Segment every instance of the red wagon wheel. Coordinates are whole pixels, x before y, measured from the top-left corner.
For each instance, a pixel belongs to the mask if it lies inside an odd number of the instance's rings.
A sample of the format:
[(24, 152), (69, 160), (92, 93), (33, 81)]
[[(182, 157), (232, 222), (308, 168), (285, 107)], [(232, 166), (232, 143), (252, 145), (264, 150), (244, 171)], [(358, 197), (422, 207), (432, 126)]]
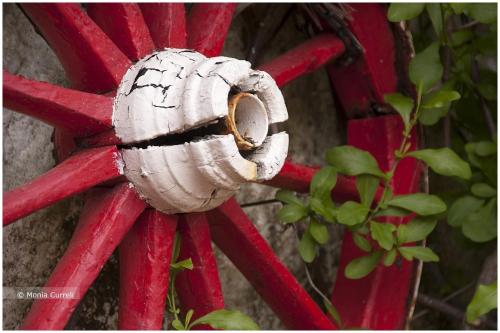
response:
[[(111, 117), (114, 93), (130, 64), (158, 49), (169, 47), (193, 49), (209, 57), (220, 54), (235, 8), (235, 4), (194, 4), (186, 19), (184, 4), (89, 4), (86, 13), (78, 4), (23, 4), (22, 8), (58, 56), (74, 89), (69, 89), (30, 80), (4, 72), (4, 106), (47, 122), (56, 128), (54, 138), (59, 165), (30, 182), (4, 194), (4, 226), (70, 196), (89, 190), (80, 220), (64, 255), (44, 287), (73, 287), (81, 297), (85, 294), (116, 247), (120, 246), (120, 274), (119, 329), (161, 329), (169, 277), (169, 269), (174, 233), (178, 230), (182, 238), (180, 258), (191, 258), (195, 269), (183, 272), (175, 285), (183, 309), (194, 309), (195, 318), (225, 306), (212, 247), (212, 241), (225, 253), (289, 329), (335, 329), (335, 325), (311, 298), (277, 257), (235, 200), (231, 199), (217, 208), (205, 213), (166, 215), (148, 206), (128, 184), (120, 169), (119, 141), (114, 134)], [(348, 28), (363, 47), (362, 54), (346, 65), (334, 61), (345, 53), (348, 45), (333, 33), (323, 32), (259, 68), (274, 78), (279, 87), (326, 64), (340, 109), (348, 119), (348, 143), (371, 151), (383, 169), (388, 169), (394, 151), (400, 144), (401, 123), (396, 116), (384, 114), (383, 95), (398, 90), (395, 37), (386, 17), (386, 6), (375, 4), (353, 4)], [(331, 299), (346, 325), (376, 329), (395, 329), (404, 326), (412, 273), (412, 264), (404, 261), (400, 267), (379, 267), (364, 279), (350, 280), (343, 276), (345, 264), (360, 254), (347, 231), (343, 242), (339, 272)], [(38, 299), (22, 324), (23, 329), (63, 329), (77, 305), (78, 299)], [(277, 176), (266, 184), (305, 193), (316, 169), (287, 161)], [(415, 192), (419, 175), (414, 161), (404, 160), (398, 169), (393, 186), (394, 193)], [(332, 194), (336, 202), (358, 197), (353, 180), (340, 178)]]

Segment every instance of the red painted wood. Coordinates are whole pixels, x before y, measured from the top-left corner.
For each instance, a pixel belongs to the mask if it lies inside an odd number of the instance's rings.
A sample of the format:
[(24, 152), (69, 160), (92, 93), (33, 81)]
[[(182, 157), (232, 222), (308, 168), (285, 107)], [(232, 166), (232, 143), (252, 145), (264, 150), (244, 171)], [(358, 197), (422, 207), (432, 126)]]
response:
[(225, 38), (229, 29), (236, 4), (232, 3), (195, 3), (190, 11), (187, 24), (188, 38), (188, 48), (193, 49), (203, 54), (208, 57), (218, 56), (221, 52), (223, 47)]
[(60, 163), (66, 159), (74, 153), (77, 149), (76, 143), (72, 134), (66, 130), (59, 128), (55, 128), (52, 134), (52, 141), (54, 145), (54, 151), (56, 163)]
[(58, 57), (74, 87), (78, 89), (90, 92), (106, 92), (117, 88), (124, 74), (131, 64), (129, 60), (93, 21), (84, 13), (79, 4), (73, 3), (22, 3), (22, 8), (36, 26)]
[(177, 223), (177, 216), (169, 216), (153, 209), (146, 209), (126, 236), (120, 245), (120, 279), (119, 316), (118, 329), (123, 330), (161, 330), (162, 326), (169, 283), (170, 264)]
[(3, 224), (5, 226), (21, 218), (75, 194), (82, 192), (100, 183), (120, 176), (120, 170), (118, 165), (119, 155), (117, 148), (113, 147), (107, 147), (90, 149), (77, 154), (69, 158), (46, 173), (26, 184), (13, 189), (3, 194)]
[[(216, 263), (212, 247), (210, 232), (205, 213), (192, 213), (181, 215), (178, 227), (181, 238), (181, 247), (178, 261), (191, 258), (193, 265), (193, 270), (185, 270), (179, 273), (176, 279), (175, 287), (180, 301), (182, 311), (186, 312), (190, 309), (194, 310), (193, 318), (195, 319), (215, 310), (224, 308), (224, 301)], [(197, 326), (196, 329), (210, 329), (210, 326)]]
[(348, 5), (353, 9), (351, 15), (353, 19), (348, 21), (350, 29), (364, 48), (364, 55), (348, 66), (331, 65), (328, 69), (333, 86), (339, 101), (349, 118), (356, 116), (363, 115), (376, 104), (383, 104), (383, 95), (396, 91), (397, 87), (396, 61), (394, 37), (389, 23), (387, 19), (387, 8), (386, 4), (366, 3), (353, 3)]
[(113, 99), (108, 97), (103, 96), (60, 87), (44, 82), (34, 81), (3, 71), (3, 96), (4, 106), (10, 109), (36, 118), (56, 127), (64, 128), (76, 136), (86, 136), (102, 132), (112, 127), (112, 109)]
[(91, 193), (86, 203), (75, 231), (66, 251), (44, 286), (45, 291), (51, 288), (68, 288), (75, 293), (75, 298), (67, 299), (39, 299), (34, 301), (30, 311), (21, 326), (21, 330), (62, 330), (65, 326), (76, 307), (101, 270), (105, 263), (131, 227), (145, 207), (145, 204), (128, 184), (123, 184), (109, 190), (98, 190)]
[(124, 53), (132, 60), (138, 60), (151, 53), (155, 47), (147, 26), (144, 20), (140, 7), (135, 3), (89, 3), (87, 6), (87, 13), (92, 19), (111, 39), (120, 49)]
[(339, 38), (332, 34), (321, 34), (309, 40), (258, 68), (269, 73), (281, 88), (293, 80), (301, 76), (316, 70), (322, 66), (340, 56), (344, 51), (344, 44)]
[(207, 214), (213, 239), (216, 244), (244, 275), (263, 299), (282, 321), (287, 328), (296, 330), (335, 329), (334, 325), (327, 317), (282, 263), (234, 199), (231, 199), (218, 208), (208, 212)]
[[(388, 268), (381, 265), (373, 272), (363, 279), (355, 280), (347, 279), (344, 274), (345, 267), (351, 260), (366, 253), (357, 248), (353, 242), (351, 234), (347, 231), (342, 244), (341, 256), (338, 273), (332, 297), (332, 301), (339, 312), (342, 319), (347, 327), (361, 327), (369, 329), (402, 329), (406, 316), (406, 304), (412, 277), (412, 264), (404, 259), (400, 266), (394, 265)], [(370, 151), (376, 158), (382, 170), (388, 171), (393, 162), (393, 152), (400, 146), (403, 127), (399, 116), (380, 117), (349, 121), (348, 128), (348, 143), (362, 149)], [(404, 158), (395, 172), (392, 187), (394, 194), (404, 194), (418, 191), (420, 170), (415, 158)], [(407, 223), (408, 219), (394, 218), (390, 220), (393, 224)], [(417, 136), (413, 134), (411, 142), (414, 150), (417, 140)]]
[[(314, 175), (319, 169), (319, 167), (311, 167), (293, 163), (287, 160), (280, 172), (271, 180), (264, 182), (264, 184), (279, 188), (301, 193), (305, 193), (309, 192), (310, 183)], [(359, 198), (354, 178), (338, 175), (336, 185), (332, 192), (332, 198), (337, 202), (342, 202), (350, 200), (358, 200)], [(375, 200), (379, 199), (382, 193), (382, 189), (379, 189), (376, 194)]]
[(117, 137), (114, 129), (111, 129), (104, 132), (78, 140), (79, 144), (83, 147), (97, 147), (113, 145), (119, 145), (123, 142)]
[(174, 48), (185, 48), (187, 44), (185, 10), (183, 3), (139, 3), (144, 18), (157, 49), (161, 49), (169, 47)]

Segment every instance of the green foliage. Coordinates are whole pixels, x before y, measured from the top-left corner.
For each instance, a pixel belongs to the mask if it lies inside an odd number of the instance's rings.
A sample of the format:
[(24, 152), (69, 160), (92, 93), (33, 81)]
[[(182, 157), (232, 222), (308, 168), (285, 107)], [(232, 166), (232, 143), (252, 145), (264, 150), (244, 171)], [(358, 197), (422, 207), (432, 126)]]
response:
[(419, 215), (426, 216), (438, 214), (446, 211), (446, 205), (440, 198), (435, 195), (430, 195), (422, 193), (413, 193), (415, 194), (402, 195), (395, 197), (387, 202), (387, 205), (391, 206), (405, 209), (414, 212)]
[(337, 214), (337, 218), (338, 222), (345, 225), (352, 226), (363, 223), (369, 211), (369, 208), (359, 203), (351, 201), (347, 201), (338, 208)]
[(345, 269), (345, 276), (351, 279), (359, 279), (364, 277), (373, 271), (373, 270), (377, 265), (382, 255), (382, 251), (376, 251), (372, 253), (355, 259), (348, 264)]
[(394, 244), (394, 240), (393, 233), (396, 229), (396, 227), (389, 223), (379, 223), (374, 221), (370, 221), (370, 232), (372, 239), (376, 240), (380, 247), (386, 250), (391, 250)]
[(400, 93), (394, 93), (392, 94), (388, 94), (384, 96), (384, 101), (389, 104), (398, 112), (402, 119), (405, 126), (405, 132), (409, 132), (408, 131), (411, 125), (410, 123), (411, 115), (412, 111), (414, 107), (414, 103), (413, 99), (405, 96)]
[(471, 193), (478, 197), (484, 198), (488, 198), (496, 196), (497, 193), (495, 188), (485, 183), (476, 183), (471, 186)]
[(489, 285), (479, 285), (475, 293), (471, 302), (468, 306), (466, 310), (466, 318), (467, 322), (473, 324), (483, 315), (498, 307), (497, 306), (497, 281)]
[(437, 255), (429, 248), (418, 246), (412, 246), (406, 247), (399, 247), (398, 249), (400, 253), (404, 258), (408, 260), (413, 260), (411, 259), (416, 258), (425, 262), (435, 262), (439, 261), (439, 259)]
[(485, 201), (469, 195), (466, 195), (456, 200), (451, 206), (448, 212), (448, 224), (455, 227), (461, 227), (463, 223), (469, 214), (473, 213), (483, 206)]
[(378, 187), (380, 182), (380, 179), (374, 176), (367, 174), (359, 175), (356, 179), (356, 187), (360, 197), (361, 203), (366, 207), (370, 208), (376, 193)]
[(425, 7), (425, 3), (392, 3), (389, 8), (388, 13), (388, 17), (389, 21), (393, 22), (397, 22), (411, 19), (419, 15), (423, 11)]
[(230, 310), (222, 309), (220, 310), (216, 310), (205, 315), (199, 318), (192, 323), (190, 328), (195, 326), (204, 324), (210, 326), (214, 329), (219, 330), (260, 330), (259, 326), (248, 316), (240, 312), (235, 310)]
[(425, 93), (438, 82), (439, 82), (443, 74), (443, 67), (440, 60), (439, 51), (439, 43), (436, 42), (432, 44), (423, 51), (417, 54), (410, 63), (409, 68), (409, 72), (410, 80), (417, 86), (419, 91)]
[(311, 263), (314, 259), (316, 255), (316, 246), (317, 246), (316, 242), (311, 234), (310, 229), (307, 229), (302, 236), (302, 237), (299, 243), (299, 252), (303, 260), (308, 263)]
[(496, 198), (492, 198), (486, 205), (467, 215), (462, 225), (462, 231), (465, 236), (475, 242), (486, 242), (497, 238), (497, 233)]
[(326, 159), (328, 163), (336, 168), (340, 173), (351, 176), (357, 176), (363, 174), (369, 174), (380, 177), (384, 176), (373, 156), (367, 152), (352, 146), (340, 146), (328, 150), (326, 154)]
[(354, 233), (353, 236), (353, 240), (357, 247), (366, 252), (371, 252), (372, 248), (372, 247), (369, 241), (362, 235), (358, 233)]
[(401, 244), (420, 241), (424, 240), (434, 229), (437, 223), (437, 218), (433, 217), (434, 216), (426, 217), (418, 216), (412, 220), (407, 224), (403, 224), (398, 226), (396, 234), (397, 234), (397, 243)]
[(445, 176), (455, 176), (464, 179), (469, 179), (471, 176), (471, 170), (469, 164), (461, 159), (454, 151), (448, 148), (442, 148), (438, 149), (425, 149), (411, 152), (408, 155), (423, 161), (436, 173)]
[(299, 221), (308, 216), (308, 211), (306, 207), (297, 205), (295, 204), (290, 204), (283, 206), (278, 213), (278, 218), (285, 223), (294, 223)]

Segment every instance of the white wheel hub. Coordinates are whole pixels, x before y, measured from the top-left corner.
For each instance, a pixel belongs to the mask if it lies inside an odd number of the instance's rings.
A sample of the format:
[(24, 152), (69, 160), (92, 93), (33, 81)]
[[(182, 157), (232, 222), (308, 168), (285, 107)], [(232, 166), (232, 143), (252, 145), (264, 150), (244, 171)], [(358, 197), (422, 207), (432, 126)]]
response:
[(221, 204), (235, 193), (243, 182), (267, 180), (275, 176), (284, 164), (288, 149), (288, 133), (282, 132), (267, 136), (269, 125), (287, 120), (288, 115), (282, 94), (273, 79), (265, 72), (252, 70), (248, 62), (225, 57), (207, 58), (193, 50), (175, 49), (165, 49), (142, 59), (130, 68), (122, 80), (115, 99), (113, 114), (113, 123), (117, 135), (127, 147), (121, 150), (125, 165), (124, 174), (145, 200), (155, 208), (169, 214), (209, 210)]

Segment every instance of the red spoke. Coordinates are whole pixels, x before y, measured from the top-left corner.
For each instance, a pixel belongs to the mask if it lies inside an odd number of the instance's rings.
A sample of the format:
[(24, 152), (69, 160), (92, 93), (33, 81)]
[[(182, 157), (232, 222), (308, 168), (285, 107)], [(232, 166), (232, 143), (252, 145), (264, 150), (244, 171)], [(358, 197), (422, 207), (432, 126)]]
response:
[(221, 52), (223, 47), (225, 38), (229, 29), (236, 4), (228, 3), (197, 3), (191, 8), (187, 24), (188, 38), (188, 47), (197, 51), (208, 57), (218, 56)]
[[(344, 270), (347, 264), (355, 258), (365, 254), (353, 242), (351, 233), (346, 231), (342, 245), (341, 257), (333, 294), (332, 301), (339, 312), (342, 319), (347, 327), (361, 327), (371, 329), (401, 329), (404, 325), (406, 310), (406, 304), (412, 276), (412, 263), (404, 260), (398, 265), (387, 267), (381, 265), (373, 272), (365, 278), (357, 280), (347, 279), (344, 274)], [(388, 170), (394, 159), (393, 152), (400, 146), (403, 127), (399, 116), (386, 116), (380, 117), (348, 121), (348, 143), (362, 149), (370, 151), (375, 157), (383, 170)], [(418, 191), (420, 169), (415, 159), (405, 158), (399, 165), (395, 173), (392, 187), (394, 194), (403, 194)], [(390, 220), (393, 224), (407, 223), (408, 219), (394, 218)], [(415, 149), (417, 140), (416, 135), (412, 135), (411, 141)]]
[(114, 129), (111, 129), (93, 136), (88, 137), (80, 139), (79, 142), (82, 147), (97, 147), (113, 145), (118, 145), (122, 143), (121, 139), (117, 137)]
[(18, 187), (4, 194), (3, 207), (3, 222), (5, 226), (40, 209), (44, 208), (68, 197), (86, 190), (98, 184), (117, 177), (121, 175), (119, 155), (118, 151), (116, 147), (106, 147), (90, 149), (79, 153), (69, 158), (46, 173), (26, 184)]
[(234, 199), (230, 200), (218, 208), (207, 213), (209, 220), (211, 233), (214, 241), (217, 245), (244, 275), (260, 295), (279, 317), (287, 328), (296, 330), (307, 329), (335, 329), (334, 325), (321, 310), (274, 253), (272, 249), (259, 233), (252, 223)]
[(103, 266), (145, 207), (145, 203), (140, 199), (134, 190), (126, 184), (122, 184), (111, 190), (95, 190), (88, 199), (81, 215), (73, 236), (64, 255), (49, 278), (44, 287), (47, 291), (53, 288), (63, 288), (67, 292), (74, 292), (74, 298), (44, 299), (36, 299), (21, 327), (24, 330), (62, 330), (79, 302), (98, 275)]
[[(363, 52), (357, 60), (347, 66), (329, 66), (328, 70), (331, 82), (340, 103), (348, 118), (365, 117), (367, 110), (372, 110), (378, 104), (384, 104), (384, 95), (395, 92), (399, 86), (404, 86), (409, 79), (398, 80), (396, 65), (401, 59), (397, 60), (394, 32), (387, 18), (387, 5), (374, 3), (354, 4), (348, 4), (353, 9), (350, 13), (352, 20), (348, 20), (349, 27), (363, 47)], [(401, 45), (399, 49), (401, 53), (405, 52), (405, 48)]]
[(259, 67), (259, 69), (268, 72), (274, 79), (280, 88), (297, 78), (313, 71), (319, 68), (342, 54), (345, 48), (342, 41), (332, 34), (324, 34), (313, 38), (271, 61)]
[[(181, 304), (181, 308), (185, 311), (192, 309), (194, 310), (193, 318), (198, 318), (212, 311), (224, 308), (224, 301), (216, 263), (212, 247), (210, 232), (205, 213), (189, 213), (191, 214), (182, 215), (178, 227), (181, 237), (181, 247), (179, 260), (191, 258), (194, 266), (193, 270), (185, 270), (179, 273), (175, 285)], [(198, 329), (206, 329), (210, 327), (197, 326)]]
[[(309, 191), (310, 183), (314, 175), (320, 168), (314, 167), (310, 167), (297, 164), (286, 161), (279, 174), (272, 179), (264, 183), (264, 184), (301, 193), (305, 193)], [(332, 198), (338, 202), (344, 202), (350, 200), (358, 200), (359, 198), (354, 179), (340, 175), (339, 174), (336, 185), (332, 192)], [(382, 193), (382, 187), (377, 191), (375, 199), (378, 200)]]
[(120, 330), (160, 330), (162, 326), (169, 283), (170, 264), (177, 222), (177, 216), (168, 216), (156, 210), (148, 209), (141, 216), (129, 232), (120, 245), (120, 284), (119, 307), (119, 322), (118, 326)]
[(112, 127), (112, 109), (113, 99), (108, 97), (64, 88), (43, 82), (29, 80), (20, 76), (13, 75), (4, 71), (3, 91), (4, 101), (4, 106), (12, 110), (29, 115), (45, 122), (53, 126), (63, 128), (69, 131), (75, 136), (86, 136), (102, 132)]
[(87, 13), (111, 39), (120, 49), (124, 53), (132, 60), (137, 60), (151, 53), (155, 48), (147, 26), (142, 15), (141, 10), (137, 4), (133, 3), (89, 3), (87, 6)]
[(174, 48), (185, 48), (187, 43), (186, 38), (186, 28), (185, 9), (183, 3), (139, 3), (140, 7), (146, 23), (148, 25), (150, 33), (157, 49), (161, 49), (169, 47)]
[(124, 74), (131, 64), (129, 60), (93, 21), (86, 15), (78, 4), (52, 3), (48, 4), (32, 3), (21, 4), (25, 12), (36, 26), (59, 58), (72, 84), (78, 89), (93, 92), (105, 92), (116, 88)]

